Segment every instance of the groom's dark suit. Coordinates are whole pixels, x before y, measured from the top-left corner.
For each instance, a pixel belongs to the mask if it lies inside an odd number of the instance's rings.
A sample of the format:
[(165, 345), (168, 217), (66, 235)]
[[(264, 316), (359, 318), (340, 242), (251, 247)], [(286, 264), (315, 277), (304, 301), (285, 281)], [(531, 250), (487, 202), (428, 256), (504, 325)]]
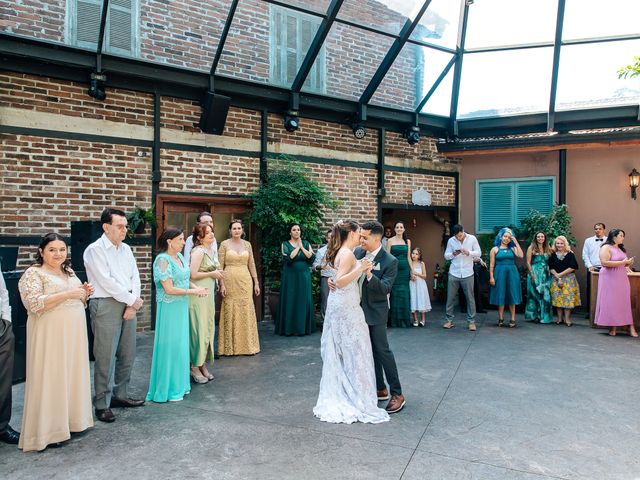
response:
[[(373, 259), (374, 267), (370, 281), (365, 276), (362, 286), (361, 306), (364, 312), (365, 319), (369, 327), (373, 353), (377, 386), (377, 390), (382, 390), (386, 388), (384, 377), (386, 376), (391, 395), (401, 395), (402, 392), (394, 356), (388, 345), (387, 334), (387, 324), (389, 307), (388, 298), (397, 273), (398, 260), (382, 247)], [(360, 259), (364, 258), (367, 252), (363, 248), (359, 247), (354, 250), (355, 258)]]

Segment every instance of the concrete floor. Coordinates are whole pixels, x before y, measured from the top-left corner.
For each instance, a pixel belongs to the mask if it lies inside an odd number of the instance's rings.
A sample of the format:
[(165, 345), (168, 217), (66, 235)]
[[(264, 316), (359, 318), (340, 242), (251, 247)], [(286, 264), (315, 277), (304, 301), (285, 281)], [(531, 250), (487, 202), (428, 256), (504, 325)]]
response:
[[(272, 324), (260, 324), (262, 351), (258, 356), (218, 359), (214, 368), (216, 379), (207, 385), (194, 385), (191, 395), (180, 403), (150, 404), (140, 409), (116, 410), (117, 422), (110, 424), (101, 423), (59, 448), (24, 454), (14, 447), (0, 444), (0, 478), (116, 478), (307, 479), (480, 479), (484, 480), (585, 479), (640, 479), (640, 420), (636, 414), (640, 391), (640, 341), (624, 336), (609, 338), (603, 330), (593, 330), (581, 319), (575, 327), (531, 324), (521, 320), (517, 329), (495, 328), (496, 312), (478, 316), (482, 325), (475, 334), (465, 329), (462, 315), (451, 332), (440, 328), (443, 309), (431, 314), (427, 328), (389, 331), (408, 405), (384, 425), (334, 425), (317, 421), (312, 414), (322, 367), (319, 351), (320, 333), (306, 337), (277, 337), (272, 334)], [(153, 335), (141, 335), (132, 392), (141, 398), (146, 392)], [(23, 385), (15, 386), (13, 426), (20, 426)]]

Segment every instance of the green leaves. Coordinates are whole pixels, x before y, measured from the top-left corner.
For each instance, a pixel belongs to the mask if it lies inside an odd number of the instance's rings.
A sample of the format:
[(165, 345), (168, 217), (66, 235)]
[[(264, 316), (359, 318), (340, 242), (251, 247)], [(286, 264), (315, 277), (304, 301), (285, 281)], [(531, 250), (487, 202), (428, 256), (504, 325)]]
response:
[(618, 77), (620, 79), (625, 79), (640, 76), (640, 56), (634, 56), (633, 63), (621, 68), (617, 71)]
[(531, 210), (527, 216), (521, 222), (521, 229), (522, 239), (528, 242), (532, 240), (534, 234), (539, 231), (546, 233), (549, 243), (553, 245), (553, 240), (560, 235), (566, 236), (570, 244), (576, 246), (576, 241), (571, 232), (571, 225), (572, 219), (568, 212), (568, 206), (564, 204), (560, 205), (555, 205), (549, 215), (544, 215), (535, 210)]
[(269, 161), (266, 179), (259, 189), (253, 196), (253, 210), (251, 219), (262, 231), (261, 251), (262, 259), (267, 277), (267, 283), (272, 289), (279, 287), (281, 268), (281, 242), (289, 239), (289, 231), (292, 224), (300, 224), (303, 238), (313, 244), (324, 243), (324, 235), (320, 228), (322, 224), (324, 209), (334, 209), (336, 204), (324, 186), (312, 178), (312, 172), (302, 163), (282, 155), (281, 159)]

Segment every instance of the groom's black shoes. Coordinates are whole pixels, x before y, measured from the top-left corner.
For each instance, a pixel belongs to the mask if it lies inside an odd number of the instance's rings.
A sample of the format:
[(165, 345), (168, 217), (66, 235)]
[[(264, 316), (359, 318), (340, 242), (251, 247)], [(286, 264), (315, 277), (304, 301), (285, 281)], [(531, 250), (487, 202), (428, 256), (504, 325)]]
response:
[(384, 401), (389, 399), (390, 398), (388, 390), (385, 388), (381, 390), (377, 390), (377, 397), (378, 401)]
[(11, 427), (7, 425), (6, 429), (0, 434), (0, 441), (9, 444), (19, 444), (20, 433), (15, 431)]
[(397, 395), (393, 395), (386, 408), (386, 410), (389, 414), (396, 413), (403, 409), (406, 403), (404, 396), (401, 394)]

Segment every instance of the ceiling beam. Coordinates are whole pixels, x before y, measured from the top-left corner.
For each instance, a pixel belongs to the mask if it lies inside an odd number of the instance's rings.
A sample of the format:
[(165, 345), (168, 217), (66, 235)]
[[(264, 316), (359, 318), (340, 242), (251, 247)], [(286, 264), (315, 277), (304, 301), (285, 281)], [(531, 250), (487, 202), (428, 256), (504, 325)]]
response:
[(435, 92), (454, 64), (455, 64), (457, 57), (455, 54), (444, 68), (430, 89), (425, 96), (418, 105), (416, 109), (416, 113), (419, 114), (426, 104), (431, 97)]
[(558, 79), (563, 27), (565, 6), (565, 0), (559, 0), (558, 5), (556, 23), (552, 69), (549, 102), (547, 121), (547, 131), (552, 132), (555, 127), (555, 111)]
[(106, 22), (108, 14), (109, 4), (109, 0), (103, 0), (101, 14), (101, 18), (99, 30), (99, 33), (96, 51), (96, 69), (97, 73), (101, 73), (101, 61), (103, 49), (105, 29), (106, 29)]
[(462, 0), (461, 18), (459, 23), (459, 27), (456, 48), (457, 51), (454, 72), (450, 111), (449, 117), (451, 124), (450, 133), (452, 137), (458, 136), (458, 125), (457, 116), (459, 97), (459, 92), (461, 81), (462, 68), (468, 21), (468, 15), (469, 5), (466, 0)]
[(209, 90), (213, 92), (214, 90), (214, 76), (225, 46), (226, 42), (239, 0), (233, 0), (228, 13), (216, 51), (210, 71)]

